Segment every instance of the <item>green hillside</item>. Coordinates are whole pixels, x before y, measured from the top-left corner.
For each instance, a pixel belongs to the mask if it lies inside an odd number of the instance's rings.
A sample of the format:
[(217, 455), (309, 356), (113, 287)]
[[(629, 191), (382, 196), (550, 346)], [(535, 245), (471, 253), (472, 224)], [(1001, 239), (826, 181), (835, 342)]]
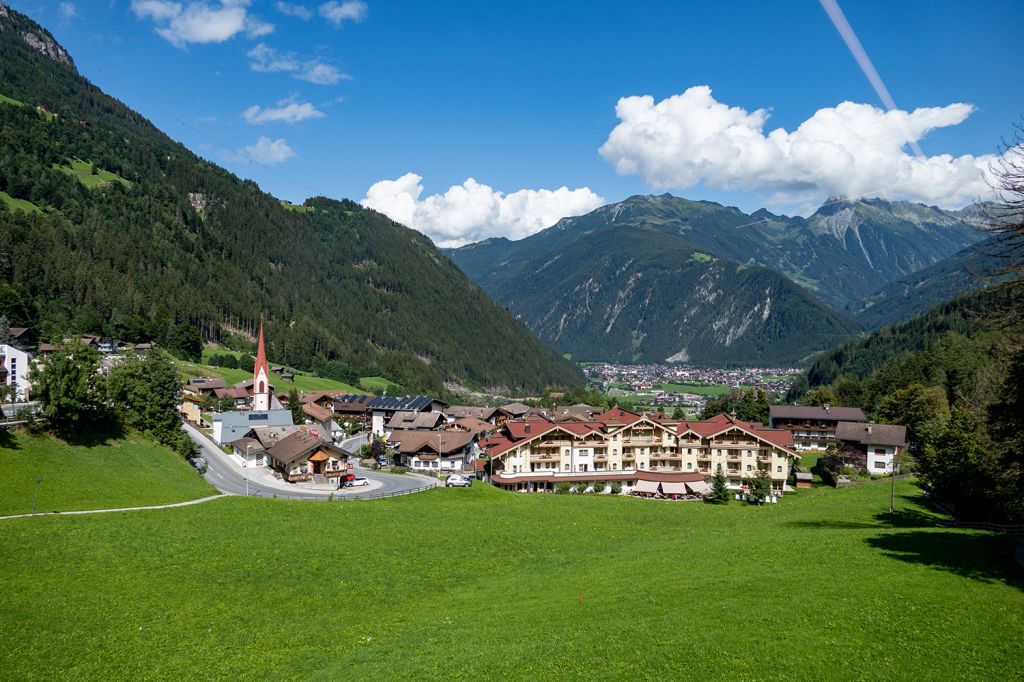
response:
[[(331, 359), (346, 364), (354, 376), (387, 376), (410, 390), (440, 391), (444, 382), (513, 391), (537, 391), (548, 385), (578, 384), (581, 376), (571, 364), (556, 355), (460, 272), (427, 238), (353, 202), (314, 198), (299, 211), (192, 153), (77, 74), (72, 61), (45, 30), (12, 9), (0, 19), (0, 92), (18, 101), (40, 103), (57, 115), (46, 118), (30, 107), (0, 106), (0, 191), (14, 208), (39, 207), (44, 212), (0, 211), (0, 310), (15, 324), (32, 324), (47, 339), (62, 337), (69, 329), (134, 341), (155, 340), (176, 353), (197, 359), (202, 341), (217, 341), (224, 331), (252, 330), (262, 317), (266, 322), (268, 353), (278, 362), (306, 370)], [(20, 37), (29, 32), (50, 49), (38, 52)]]
[[(600, 496), (516, 495), (478, 484), (469, 489), (441, 489), (385, 501), (317, 503), (231, 497), (181, 509), (0, 522), (0, 579), (5, 587), (0, 652), (7, 676), (21, 680), (92, 679), (608, 679), (903, 679), (927, 674), (936, 679), (1013, 679), (1024, 655), (1024, 578), (1013, 560), (1014, 538), (955, 528), (929, 508), (913, 482), (898, 482), (895, 516), (888, 516), (888, 482), (837, 490), (819, 488), (787, 496), (778, 505), (724, 507)], [(709, 583), (699, 589), (686, 586), (702, 575)]]

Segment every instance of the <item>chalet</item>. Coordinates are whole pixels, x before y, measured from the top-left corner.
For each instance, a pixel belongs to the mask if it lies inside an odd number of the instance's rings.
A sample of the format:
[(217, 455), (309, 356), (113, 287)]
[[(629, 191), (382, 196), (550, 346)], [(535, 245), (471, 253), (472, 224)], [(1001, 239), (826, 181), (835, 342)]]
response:
[(334, 398), (332, 407), (337, 417), (341, 423), (361, 424), (365, 427), (369, 424), (371, 413), (368, 406), (377, 398), (371, 395), (349, 394)]
[(414, 470), (439, 472), (444, 471), (459, 471), (469, 466), (475, 457), (476, 451), (474, 444), (476, 438), (475, 434), (463, 432), (412, 431), (394, 430), (391, 434), (390, 440), (395, 444), (399, 463)]
[[(644, 472), (670, 475), (687, 474), (696, 483), (698, 474), (707, 483), (720, 466), (730, 488), (745, 489), (759, 470), (768, 472), (774, 490), (783, 492), (792, 460), (799, 457), (793, 446), (793, 438), (789, 431), (765, 428), (722, 414), (705, 421), (677, 421), (636, 413), (616, 407), (601, 414), (591, 421), (572, 420), (556, 421), (540, 416), (506, 422), (502, 430), (480, 442), (490, 460), (492, 481), (513, 490), (550, 490), (558, 482), (578, 483), (594, 480), (615, 480), (628, 487)], [(675, 477), (684, 483), (687, 477)]]
[(500, 409), (504, 411), (511, 418), (520, 418), (526, 415), (526, 413), (530, 411), (530, 407), (519, 402), (515, 402), (502, 406)]
[(871, 473), (880, 474), (892, 473), (895, 457), (907, 448), (907, 427), (902, 425), (877, 424), (856, 422), (839, 422), (836, 429), (836, 438), (839, 444), (837, 448), (838, 454), (848, 466), (866, 469)]
[(35, 332), (31, 328), (21, 327), (9, 327), (10, 337), (7, 344), (12, 346), (19, 350), (27, 352), (36, 344), (37, 338)]
[(452, 431), (463, 431), (482, 436), (498, 429), (497, 425), (472, 417), (463, 417), (450, 423), (445, 426), (445, 430)]
[(272, 467), (281, 473), (284, 480), (289, 482), (312, 481), (322, 483), (347, 473), (347, 454), (339, 448), (309, 433), (302, 431), (295, 431), (277, 441), (266, 449), (266, 457)]
[(396, 412), (436, 412), (441, 413), (447, 405), (442, 401), (425, 396), (382, 396), (373, 399), (368, 406), (372, 416), (371, 420), (372, 432), (376, 435), (385, 435), (385, 425)]
[(788, 430), (792, 433), (795, 450), (826, 450), (829, 444), (837, 445), (836, 430), (839, 421), (867, 423), (867, 419), (861, 408), (824, 406), (772, 405), (769, 409), (769, 424), (771, 428)]
[(461, 406), (450, 406), (444, 411), (449, 423), (451, 423), (463, 418), (472, 418), (493, 424), (497, 424), (497, 420), (500, 415), (509, 416), (501, 408), (487, 407)]
[(434, 430), (446, 423), (445, 415), (439, 412), (425, 412), (401, 411), (393, 414), (387, 423), (387, 428), (392, 430), (396, 429), (409, 430)]
[(325, 434), (327, 440), (333, 441), (344, 436), (345, 432), (343, 428), (337, 423), (334, 411), (329, 408), (321, 406), (314, 402), (307, 402), (302, 408), (307, 420), (317, 427), (321, 432)]
[(244, 437), (234, 441), (231, 445), (233, 454), (237, 455), (243, 459), (245, 466), (265, 466), (266, 449), (259, 440), (251, 437)]

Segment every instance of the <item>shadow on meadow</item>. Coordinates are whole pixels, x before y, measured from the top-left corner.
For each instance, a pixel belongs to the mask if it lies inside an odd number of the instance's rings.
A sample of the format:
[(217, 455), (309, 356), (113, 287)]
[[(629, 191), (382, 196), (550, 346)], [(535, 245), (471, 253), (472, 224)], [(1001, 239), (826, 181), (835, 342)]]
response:
[(868, 545), (883, 552), (886, 557), (954, 573), (961, 576), (986, 583), (1004, 582), (1024, 591), (1024, 569), (1016, 563), (1014, 556), (1016, 541), (1013, 537), (983, 532), (950, 531), (914, 531), (893, 533), (866, 539)]
[(0, 449), (4, 449), (13, 450), (20, 449), (21, 446), (11, 432), (5, 429), (0, 429)]

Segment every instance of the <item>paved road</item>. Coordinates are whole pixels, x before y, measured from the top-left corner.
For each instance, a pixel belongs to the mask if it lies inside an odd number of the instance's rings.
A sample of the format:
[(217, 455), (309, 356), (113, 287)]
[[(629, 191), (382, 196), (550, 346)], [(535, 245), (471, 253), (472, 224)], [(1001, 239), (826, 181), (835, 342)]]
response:
[[(308, 490), (283, 482), (271, 485), (259, 480), (248, 480), (247, 475), (255, 475), (260, 469), (248, 470), (241, 467), (219, 449), (193, 426), (186, 424), (182, 428), (199, 447), (208, 464), (208, 468), (204, 478), (222, 492), (229, 494), (309, 500), (326, 500), (333, 491)], [(437, 481), (414, 475), (392, 475), (356, 467), (354, 473), (381, 483), (371, 491), (357, 492), (333, 493), (337, 499), (371, 498), (406, 492), (432, 484), (437, 485)], [(365, 442), (365, 435), (343, 441), (340, 445), (344, 450), (353, 452)]]

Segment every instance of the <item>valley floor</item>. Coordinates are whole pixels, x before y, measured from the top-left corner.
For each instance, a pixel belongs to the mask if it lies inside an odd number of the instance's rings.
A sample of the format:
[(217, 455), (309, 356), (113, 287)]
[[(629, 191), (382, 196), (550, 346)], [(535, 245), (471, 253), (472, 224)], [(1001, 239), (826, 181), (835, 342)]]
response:
[(15, 679), (408, 678), (875, 679), (1005, 679), (1019, 675), (1024, 653), (1024, 577), (1013, 560), (1015, 541), (988, 533), (948, 528), (925, 506), (914, 482), (900, 481), (896, 516), (887, 515), (889, 485), (868, 483), (841, 491), (816, 487), (762, 508), (733, 503), (725, 507), (599, 496), (515, 495), (482, 484), (375, 502), (334, 504), (227, 498), (189, 507), (118, 514), (18, 519), (0, 522), (0, 582), (5, 596), (0, 609), (0, 669)]

